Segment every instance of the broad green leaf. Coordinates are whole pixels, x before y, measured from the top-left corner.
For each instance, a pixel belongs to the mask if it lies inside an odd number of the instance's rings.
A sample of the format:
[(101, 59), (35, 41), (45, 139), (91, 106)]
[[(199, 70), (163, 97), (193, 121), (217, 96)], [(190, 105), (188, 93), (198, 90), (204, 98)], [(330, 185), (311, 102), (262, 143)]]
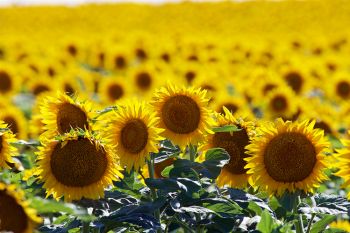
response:
[(213, 126), (212, 131), (216, 133), (223, 132), (234, 132), (242, 130), (240, 129), (235, 125), (227, 125), (225, 126), (218, 127), (214, 127)]
[(162, 176), (168, 178), (169, 176), (170, 171), (174, 168), (174, 165), (170, 165), (170, 166), (165, 167), (163, 171), (161, 173)]
[(248, 206), (248, 210), (249, 209), (253, 211), (258, 215), (261, 215), (262, 213), (262, 209), (256, 202), (252, 201), (250, 201)]
[(321, 232), (332, 222), (336, 219), (336, 216), (332, 215), (327, 215), (322, 218), (322, 219), (315, 223), (313, 225), (311, 229), (310, 233), (317, 233)]
[(31, 201), (31, 207), (35, 208), (39, 214), (44, 214), (61, 212), (69, 214), (77, 217), (82, 220), (91, 221), (95, 219), (95, 217), (91, 215), (89, 215), (85, 209), (79, 208), (76, 205), (67, 203), (59, 202), (51, 200), (37, 198), (33, 198)]
[(270, 233), (272, 232), (274, 227), (274, 223), (273, 219), (270, 214), (267, 210), (264, 210), (261, 215), (261, 219), (259, 223), (258, 222), (257, 227), (256, 229), (260, 231), (262, 233)]
[(325, 207), (301, 207), (297, 209), (305, 214), (325, 214), (334, 215), (345, 214), (348, 212), (346, 211), (342, 211), (337, 209), (333, 209)]
[(209, 170), (212, 176), (213, 177), (208, 177), (215, 179), (220, 174), (222, 167), (228, 163), (230, 159), (230, 156), (224, 149), (220, 148), (215, 148), (208, 150), (205, 157), (206, 157), (206, 160), (201, 164)]
[[(261, 210), (265, 209), (269, 211), (272, 215), (273, 212), (269, 206), (264, 200), (257, 197), (251, 194), (247, 193), (242, 190), (231, 188), (227, 188), (226, 190), (224, 189), (223, 191), (228, 193), (230, 199), (237, 203), (240, 206), (245, 209), (250, 207), (254, 208), (251, 210), (261, 212)], [(256, 208), (253, 206), (257, 205), (261, 209), (260, 211)], [(255, 204), (250, 204), (253, 203)]]

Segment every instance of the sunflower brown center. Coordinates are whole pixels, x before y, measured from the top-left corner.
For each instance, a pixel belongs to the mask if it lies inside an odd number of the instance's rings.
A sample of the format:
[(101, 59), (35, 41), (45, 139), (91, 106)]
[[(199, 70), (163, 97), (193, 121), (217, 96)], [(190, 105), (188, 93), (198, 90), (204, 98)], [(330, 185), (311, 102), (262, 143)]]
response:
[(97, 57), (98, 55), (98, 59), (101, 67), (102, 66), (103, 66), (105, 62), (105, 53), (103, 52), (102, 52), (98, 53)]
[(88, 128), (87, 116), (85, 112), (83, 110), (76, 106), (72, 104), (68, 103), (63, 103), (59, 108), (57, 115), (57, 125), (59, 133), (65, 133), (69, 132), (72, 128), (82, 128), (80, 129)]
[(337, 69), (337, 65), (333, 63), (327, 63), (326, 65), (329, 71), (333, 72)]
[(191, 55), (188, 57), (188, 61), (198, 61), (199, 60), (197, 56), (198, 55), (193, 55), (195, 54)]
[(301, 90), (303, 84), (303, 80), (301, 75), (297, 72), (289, 72), (285, 77), (286, 80), (288, 85), (297, 93), (299, 93)]
[(77, 49), (74, 45), (70, 44), (72, 45), (68, 45), (67, 49), (68, 53), (72, 56), (76, 56), (78, 51), (77, 50)]
[(146, 147), (148, 140), (148, 129), (144, 122), (138, 119), (133, 119), (126, 123), (126, 124), (121, 131), (121, 143), (124, 148), (131, 153), (135, 154), (140, 152)]
[(150, 74), (147, 72), (142, 72), (138, 74), (137, 73), (136, 82), (138, 87), (144, 90), (148, 90), (150, 87), (152, 82)]
[(148, 55), (147, 57), (147, 54), (144, 49), (140, 48), (137, 48), (135, 52), (138, 59), (143, 60), (147, 59)]
[(275, 96), (273, 99), (272, 99), (270, 104), (273, 110), (277, 112), (281, 112), (285, 110), (286, 110), (286, 109), (288, 105), (287, 101), (285, 97), (280, 95)]
[(167, 53), (163, 53), (161, 56), (161, 57), (164, 61), (168, 63), (169, 61), (170, 63), (170, 55)]
[(175, 95), (177, 96), (170, 97), (164, 104), (161, 110), (163, 122), (167, 128), (175, 133), (182, 134), (187, 134), (192, 132), (197, 129), (200, 122), (201, 115), (199, 106), (197, 104), (193, 99), (187, 96), (183, 95)]
[(342, 81), (338, 83), (336, 87), (336, 91), (339, 96), (344, 99), (348, 98), (350, 95), (350, 85), (349, 83), (345, 81)]
[(185, 77), (188, 83), (192, 83), (193, 79), (196, 77), (196, 73), (192, 71), (188, 71), (187, 73), (186, 71)]
[(51, 77), (55, 76), (56, 72), (52, 67), (49, 67), (47, 71), (48, 75)]
[(29, 68), (34, 72), (38, 74), (39, 72), (40, 74), (40, 71), (38, 67), (34, 64), (29, 64)]
[(50, 90), (50, 89), (47, 85), (39, 84), (35, 86), (33, 90), (33, 94), (36, 96), (42, 93)]
[(269, 93), (269, 92), (277, 87), (275, 84), (266, 84), (263, 89), (263, 94), (265, 95)]
[(127, 64), (126, 63), (126, 59), (122, 56), (117, 56), (117, 58), (116, 56), (114, 60), (115, 66), (116, 68), (121, 69), (125, 68)]
[(154, 166), (155, 177), (158, 178), (164, 178), (161, 174), (164, 169), (168, 166), (172, 165), (174, 163), (174, 159), (172, 158), (165, 160), (159, 163), (155, 163)]
[(108, 162), (106, 153), (102, 147), (97, 148), (95, 144), (88, 139), (69, 140), (66, 145), (62, 147), (62, 143), (58, 143), (55, 147), (51, 155), (50, 165), (54, 177), (61, 183), (67, 186), (82, 187), (92, 184), (101, 180), (106, 171)]
[(9, 127), (11, 131), (15, 134), (19, 133), (19, 130), (18, 125), (16, 119), (11, 116), (5, 116), (3, 119), (3, 120)]
[(124, 92), (123, 88), (118, 84), (113, 84), (109, 86), (108, 91), (108, 96), (113, 100), (117, 100), (121, 98), (123, 96)]
[(75, 92), (74, 88), (69, 84), (67, 82), (64, 86), (65, 93), (68, 93), (66, 94), (71, 95), (75, 93)]
[(209, 84), (205, 84), (204, 86), (203, 84), (201, 88), (208, 91), (215, 91), (216, 89), (216, 88)]
[(326, 122), (322, 121), (318, 121), (316, 122), (314, 127), (320, 129), (324, 130), (325, 134), (331, 134), (332, 132), (331, 128)]
[(231, 173), (236, 174), (242, 174), (246, 173), (246, 169), (243, 167), (247, 164), (244, 160), (247, 156), (245, 148), (249, 143), (249, 138), (247, 133), (245, 129), (241, 129), (240, 131), (232, 132), (232, 136), (229, 132), (223, 132), (215, 133), (213, 137), (213, 147), (218, 147), (222, 148), (226, 150), (230, 156), (230, 162), (223, 167)]
[(12, 86), (12, 83), (10, 75), (6, 72), (4, 71), (0, 71), (0, 91), (1, 93), (5, 93), (11, 90)]
[(17, 202), (14, 198), (9, 195), (4, 191), (0, 191), (0, 232), (7, 232), (22, 233), (27, 229), (28, 225), (28, 218), (23, 208)]
[(222, 113), (223, 115), (224, 113), (223, 107), (225, 107), (233, 114), (239, 109), (238, 106), (232, 103), (225, 103), (227, 104), (223, 104), (220, 108), (218, 112)]
[(275, 137), (268, 143), (264, 152), (264, 161), (265, 167), (269, 175), (275, 180), (281, 182), (296, 182), (301, 181), (308, 177), (312, 172), (316, 162), (316, 150), (314, 146), (306, 136), (300, 133), (294, 132), (287, 132), (278, 135)]

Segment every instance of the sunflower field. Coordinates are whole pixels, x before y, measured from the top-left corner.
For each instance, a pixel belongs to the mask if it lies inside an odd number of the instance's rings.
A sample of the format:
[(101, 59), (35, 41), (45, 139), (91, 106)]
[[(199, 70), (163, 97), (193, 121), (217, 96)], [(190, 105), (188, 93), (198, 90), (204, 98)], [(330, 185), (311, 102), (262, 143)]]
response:
[(326, 0), (300, 1), (286, 0), (282, 1), (206, 2), (187, 2), (152, 5), (130, 3), (69, 6), (13, 6), (0, 8), (0, 232), (28, 233), (35, 232), (52, 233), (173, 232), (194, 233), (228, 232), (293, 233), (331, 233), (350, 232), (350, 29), (350, 2), (345, 0)]

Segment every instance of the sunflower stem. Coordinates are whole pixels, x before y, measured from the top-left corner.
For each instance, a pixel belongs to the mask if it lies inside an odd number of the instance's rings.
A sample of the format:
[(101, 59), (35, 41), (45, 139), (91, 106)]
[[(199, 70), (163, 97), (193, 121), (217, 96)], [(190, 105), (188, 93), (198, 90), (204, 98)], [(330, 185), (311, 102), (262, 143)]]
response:
[[(306, 232), (306, 233), (310, 233), (314, 218), (315, 218), (316, 214), (314, 213), (312, 214), (307, 227)], [(312, 207), (316, 207), (317, 205), (314, 197), (312, 195), (311, 198), (310, 198), (312, 202)]]
[(195, 146), (193, 146), (190, 142), (189, 147), (189, 149), (190, 161), (193, 162), (195, 161), (196, 154), (196, 150)]
[[(147, 162), (148, 166), (149, 176), (152, 180), (153, 179), (155, 178), (154, 163), (154, 157), (153, 159), (151, 155), (151, 160), (150, 158)], [(157, 194), (156, 190), (152, 187), (150, 187), (152, 198), (152, 199), (154, 202), (157, 198)], [(155, 211), (155, 217), (159, 222), (160, 224), (160, 211), (161, 210), (157, 209)], [(157, 232), (161, 232), (160, 228)]]
[(300, 194), (297, 194), (297, 196), (294, 201), (294, 215), (295, 213), (298, 217), (297, 222), (295, 224), (296, 229), (296, 233), (305, 233), (303, 224), (302, 215), (300, 214), (298, 214), (298, 207), (301, 202)]
[(316, 215), (317, 214), (313, 213), (307, 227), (306, 233), (310, 233), (312, 225), (313, 219), (314, 219)]
[(82, 232), (85, 233), (89, 233), (89, 227), (90, 223), (88, 222), (83, 222), (82, 225)]

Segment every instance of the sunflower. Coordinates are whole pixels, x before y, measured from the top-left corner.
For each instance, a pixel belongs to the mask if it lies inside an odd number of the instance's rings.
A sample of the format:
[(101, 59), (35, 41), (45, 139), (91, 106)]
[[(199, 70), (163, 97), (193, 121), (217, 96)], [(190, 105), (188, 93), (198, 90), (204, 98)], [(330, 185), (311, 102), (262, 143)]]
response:
[(77, 78), (76, 74), (66, 74), (66, 76), (61, 76), (56, 78), (57, 80), (57, 87), (59, 91), (65, 93), (70, 96), (74, 96), (72, 95), (77, 94), (80, 92), (80, 87), (78, 81), (77, 83)]
[(137, 171), (142, 167), (149, 158), (149, 152), (158, 152), (157, 143), (164, 138), (159, 135), (163, 130), (157, 127), (159, 118), (147, 108), (145, 102), (130, 102), (120, 106), (118, 106), (118, 110), (113, 115), (109, 125), (105, 130), (105, 134), (116, 147), (116, 152), (120, 158), (121, 166), (125, 166), (128, 172), (133, 169)]
[(266, 102), (266, 107), (265, 105), (266, 110), (264, 112), (266, 116), (264, 117), (267, 119), (271, 119), (273, 120), (279, 117), (281, 117), (284, 119), (292, 119), (295, 114), (297, 114), (298, 108), (298, 99), (296, 95), (287, 87), (286, 87), (282, 89), (277, 89), (270, 91), (267, 97)]
[(139, 67), (132, 69), (129, 70), (128, 76), (132, 78), (133, 85), (132, 86), (135, 91), (135, 93), (142, 96), (142, 98), (147, 98), (152, 96), (154, 89), (160, 86), (162, 86), (163, 82), (164, 79), (161, 79), (161, 73), (153, 63), (146, 63)]
[(339, 220), (335, 221), (329, 224), (330, 229), (331, 228), (333, 228), (337, 229), (342, 230), (341, 232), (350, 232), (350, 222), (347, 220)]
[[(35, 98), (35, 102), (31, 110), (31, 118), (29, 121), (29, 136), (30, 138), (34, 138), (38, 137), (43, 133), (45, 132), (44, 128), (45, 124), (43, 124), (42, 120), (42, 116), (40, 113), (40, 107), (44, 102), (47, 97), (46, 94), (42, 94)], [(54, 95), (54, 93), (50, 93), (47, 95)]]
[(55, 85), (52, 85), (53, 83), (51, 79), (45, 76), (37, 76), (39, 77), (35, 79), (31, 79), (27, 85), (29, 90), (33, 95), (38, 96), (45, 93), (45, 92), (49, 92), (53, 90), (55, 90)]
[(317, 128), (323, 130), (325, 135), (332, 135), (337, 137), (340, 136), (337, 129), (340, 128), (340, 122), (346, 121), (346, 117), (340, 120), (338, 111), (332, 108), (326, 101), (322, 101), (318, 99), (307, 99), (303, 101), (304, 105), (301, 106), (302, 112), (297, 118), (302, 120), (307, 119), (314, 119), (315, 123), (314, 128)]
[(117, 157), (114, 152), (113, 147), (109, 145), (109, 142), (104, 142), (96, 136), (92, 135), (89, 131), (76, 130), (52, 140), (42, 142), (42, 146), (39, 147), (38, 158), (38, 165), (39, 179), (44, 182), (43, 186), (46, 190), (47, 196), (53, 195), (54, 198), (58, 200), (63, 196), (65, 201), (79, 200), (84, 197), (92, 199), (97, 199), (104, 196), (104, 190), (107, 186), (112, 185), (112, 181), (117, 179), (122, 176), (119, 170), (121, 170), (117, 162)]
[(102, 104), (104, 105), (113, 104), (117, 101), (120, 101), (126, 97), (130, 94), (129, 86), (125, 80), (121, 77), (104, 77), (103, 79), (102, 77), (98, 90), (99, 96)]
[(306, 82), (308, 81), (307, 77), (305, 77), (305, 72), (304, 70), (296, 69), (289, 68), (288, 70), (284, 71), (282, 75), (285, 82), (296, 94), (302, 94), (305, 89), (307, 84)]
[(8, 164), (9, 163), (14, 163), (13, 159), (11, 158), (16, 154), (17, 150), (16, 147), (15, 147), (10, 144), (16, 141), (15, 136), (9, 129), (6, 123), (5, 122), (0, 120), (0, 168), (10, 168)]
[[(209, 134), (206, 139), (205, 143), (201, 146), (201, 150), (206, 151), (211, 148), (217, 148), (217, 147), (225, 149), (229, 153), (230, 157), (230, 162), (224, 166), (220, 174), (217, 179), (217, 184), (220, 186), (228, 185), (231, 187), (237, 187), (241, 188), (246, 186), (248, 182), (248, 176), (245, 168), (246, 162), (244, 158), (248, 157), (245, 147), (249, 144), (251, 138), (254, 134), (254, 123), (250, 121), (246, 121), (240, 118), (235, 118), (228, 109), (224, 107), (224, 115), (220, 114), (216, 114), (217, 124), (220, 127), (228, 125), (233, 125), (238, 127), (239, 131), (229, 132), (217, 132), (213, 134)], [(205, 152), (201, 156), (204, 161), (205, 156)]]
[(253, 118), (253, 115), (249, 107), (249, 105), (243, 97), (239, 96), (232, 96), (226, 93), (217, 93), (220, 95), (217, 95), (213, 104), (213, 108), (214, 108), (216, 112), (223, 114), (225, 113), (224, 111), (224, 107), (228, 109), (234, 116), (244, 116), (248, 115)]
[(339, 101), (348, 101), (350, 98), (350, 78), (348, 73), (346, 72), (337, 72), (332, 78), (330, 83), (325, 82), (324, 84), (324, 88), (328, 93), (329, 98), (331, 99), (335, 99)]
[(24, 200), (24, 192), (18, 189), (13, 185), (7, 185), (0, 182), (0, 232), (26, 233), (32, 233), (36, 225), (42, 222), (42, 219), (36, 215), (36, 211), (29, 207), (29, 203)]
[(27, 120), (24, 115), (22, 111), (18, 108), (14, 106), (7, 106), (3, 108), (2, 108), (0, 112), (0, 120), (4, 121), (8, 126), (14, 135), (15, 134), (18, 139), (26, 139), (27, 137)]
[(91, 45), (89, 51), (87, 59), (88, 64), (96, 69), (102, 68), (105, 66), (106, 60), (106, 54), (108, 50), (105, 47), (109, 45), (105, 43), (107, 42), (105, 41), (101, 41), (101, 43), (98, 43)]
[[(170, 166), (174, 163), (175, 159), (176, 158), (169, 158), (167, 159), (162, 161), (158, 163), (154, 163), (154, 177), (158, 179), (161, 178), (166, 178), (162, 176), (162, 172), (166, 167)], [(149, 173), (148, 166), (146, 165), (144, 165), (142, 169), (142, 176), (145, 178), (149, 178)]]
[(68, 133), (72, 128), (75, 129), (75, 128), (86, 129), (90, 130), (92, 126), (91, 119), (93, 118), (91, 109), (93, 105), (88, 101), (82, 102), (77, 99), (73, 99), (65, 94), (58, 93), (56, 97), (47, 96), (40, 108), (41, 114), (45, 132), (41, 136), (47, 137), (51, 137), (60, 134)]
[(281, 195), (285, 191), (293, 192), (297, 190), (302, 190), (306, 192), (313, 192), (313, 188), (318, 187), (320, 182), (326, 179), (324, 171), (327, 166), (324, 154), (329, 146), (328, 141), (324, 138), (322, 130), (313, 128), (315, 123), (307, 120), (300, 122), (283, 121), (280, 117), (275, 123), (267, 123), (258, 128), (257, 136), (253, 138), (252, 143), (246, 147), (251, 157), (244, 158), (247, 162), (246, 169), (249, 169), (247, 173), (251, 175), (249, 183), (254, 187), (259, 187), (271, 194)]
[(218, 78), (216, 74), (211, 74), (210, 72), (206, 72), (206, 74), (202, 76), (198, 76), (194, 81), (193, 79), (191, 86), (195, 87), (196, 88), (200, 88), (207, 91), (207, 95), (210, 99), (210, 103), (216, 101), (217, 96), (221, 93), (219, 92), (223, 90), (223, 92), (227, 90), (227, 86), (220, 82), (216, 82), (216, 81)]
[(0, 62), (0, 94), (4, 96), (5, 95), (6, 96), (11, 95), (17, 92), (20, 81), (20, 77), (18, 76), (14, 70), (14, 68), (6, 63)]
[(200, 89), (190, 88), (178, 88), (169, 84), (167, 87), (163, 87), (158, 90), (153, 98), (152, 103), (157, 113), (157, 115), (160, 119), (160, 127), (166, 130), (164, 132), (165, 137), (171, 140), (176, 144), (182, 147), (190, 144), (196, 144), (204, 139), (206, 133), (211, 132), (210, 127), (211, 120), (210, 111), (207, 107), (209, 99), (206, 98), (206, 92)]
[(128, 68), (129, 68), (132, 57), (132, 56), (129, 51), (125, 48), (120, 46), (121, 47), (113, 48), (114, 46), (111, 48), (110, 48), (106, 57), (106, 68), (118, 72), (125, 70)]
[[(350, 159), (349, 161), (350, 155), (350, 140), (343, 140), (342, 142), (344, 146), (344, 148), (337, 150), (337, 152), (336, 157), (338, 161), (336, 167), (340, 169), (339, 170), (337, 173), (334, 174), (344, 179), (344, 180), (343, 188), (348, 188), (350, 185), (350, 174), (349, 170), (350, 166)], [(347, 195), (348, 199), (350, 199), (350, 191)], [(350, 133), (350, 131), (347, 132)]]

